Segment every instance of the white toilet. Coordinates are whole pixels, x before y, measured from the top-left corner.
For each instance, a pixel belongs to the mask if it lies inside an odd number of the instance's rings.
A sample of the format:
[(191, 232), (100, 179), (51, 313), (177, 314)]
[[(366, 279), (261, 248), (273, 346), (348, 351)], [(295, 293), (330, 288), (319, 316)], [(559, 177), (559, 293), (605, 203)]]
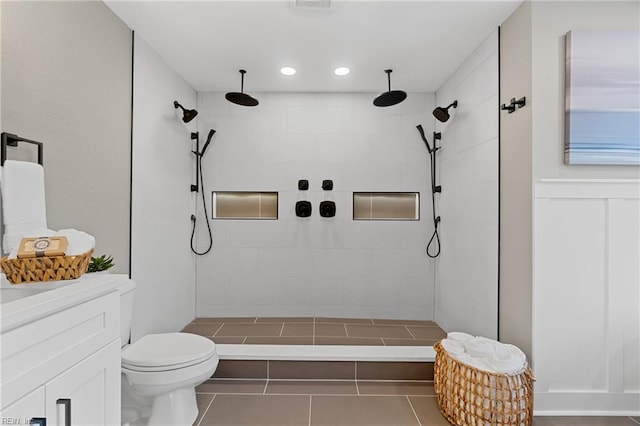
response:
[(135, 288), (135, 281), (130, 280), (120, 287), (121, 305), (122, 371), (121, 379), (122, 399), (122, 413), (121, 424), (126, 425), (162, 425), (181, 426), (192, 425), (198, 414), (195, 392), (195, 387), (211, 377), (217, 367), (219, 361), (214, 342), (204, 337), (187, 333), (168, 333), (147, 335), (132, 344), (126, 344), (129, 340)]

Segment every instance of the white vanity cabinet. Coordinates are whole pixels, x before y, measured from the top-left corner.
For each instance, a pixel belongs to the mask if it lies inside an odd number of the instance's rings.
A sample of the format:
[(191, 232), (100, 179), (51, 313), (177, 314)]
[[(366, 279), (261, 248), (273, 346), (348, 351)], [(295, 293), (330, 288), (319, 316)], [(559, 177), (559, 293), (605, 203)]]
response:
[[(87, 425), (120, 425), (120, 363), (121, 351), (119, 325), (119, 295), (117, 288), (127, 276), (86, 274), (88, 275), (71, 283), (65, 283), (51, 289), (42, 284), (42, 291), (39, 287), (5, 288), (0, 290), (2, 294), (0, 348), (2, 359), (0, 366), (0, 412), (0, 424), (28, 424), (32, 418), (46, 418), (46, 426)], [(15, 290), (30, 293), (16, 299)]]

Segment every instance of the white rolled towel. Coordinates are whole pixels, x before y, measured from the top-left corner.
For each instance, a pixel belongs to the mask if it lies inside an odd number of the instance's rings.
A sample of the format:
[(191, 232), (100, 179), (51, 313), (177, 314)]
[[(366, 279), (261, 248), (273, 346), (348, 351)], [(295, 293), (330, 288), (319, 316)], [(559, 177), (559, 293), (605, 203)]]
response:
[(454, 356), (455, 359), (468, 365), (475, 368), (485, 371), (492, 372), (492, 367), (485, 362), (486, 358), (478, 358), (471, 356), (466, 353), (462, 353), (464, 354), (459, 354)]
[(465, 349), (464, 345), (460, 342), (453, 340), (448, 339), (444, 339), (440, 341), (440, 342), (445, 351), (449, 354), (452, 355), (462, 354), (465, 353)]
[(474, 338), (475, 337), (471, 335), (463, 332), (449, 332), (447, 335), (447, 339), (459, 342), (463, 342), (468, 341)]
[(95, 238), (85, 232), (74, 229), (63, 229), (56, 232), (56, 236), (64, 236), (68, 239), (68, 244), (66, 252), (66, 255), (71, 256), (81, 255), (95, 247)]
[(495, 349), (497, 342), (493, 343), (487, 339), (477, 338), (473, 338), (473, 339), (463, 342), (466, 351), (470, 356), (480, 358), (489, 357), (495, 354)]
[(526, 363), (525, 361), (519, 358), (506, 355), (501, 355), (495, 354), (490, 357), (486, 358), (482, 358), (483, 362), (490, 368), (490, 371), (497, 373), (503, 373), (510, 374), (515, 373), (521, 370), (525, 367)]

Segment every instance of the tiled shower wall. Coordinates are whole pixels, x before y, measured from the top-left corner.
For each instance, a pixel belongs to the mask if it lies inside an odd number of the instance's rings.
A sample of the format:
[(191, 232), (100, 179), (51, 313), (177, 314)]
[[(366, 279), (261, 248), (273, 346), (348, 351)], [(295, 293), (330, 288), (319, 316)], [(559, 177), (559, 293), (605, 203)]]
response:
[(497, 338), (498, 254), (498, 86), (498, 30), (495, 30), (449, 78), (436, 93), (437, 104), (445, 106), (458, 99), (458, 108), (452, 111), (452, 118), (446, 123), (438, 125), (438, 130), (442, 132), (442, 147), (438, 172), (441, 178), (442, 192), (439, 197), (439, 212), (442, 217), (441, 228), (442, 252), (436, 263), (436, 305), (435, 320), (446, 330), (458, 330), (493, 338)]
[[(414, 126), (421, 123), (429, 135), (433, 128), (434, 95), (430, 93), (410, 93), (405, 103), (390, 108), (375, 108), (371, 100), (378, 94), (252, 93), (261, 101), (257, 108), (240, 107), (226, 102), (223, 93), (200, 93), (198, 98), (199, 130), (205, 137), (211, 127), (217, 130), (211, 147), (203, 159), (204, 178), (210, 219), (212, 191), (275, 191), (279, 193), (278, 220), (211, 220), (214, 242), (211, 253), (197, 259), (196, 316), (276, 316), (300, 315), (422, 319), (433, 319), (434, 262), (425, 255), (424, 248), (431, 234), (428, 154)], [(353, 191), (403, 191), (420, 192), (420, 221), (352, 221), (352, 195)], [(294, 208), (296, 200), (310, 200), (314, 206), (311, 218), (296, 218)], [(335, 200), (337, 207), (336, 218), (321, 218), (317, 212), (321, 200)], [(198, 247), (205, 248), (207, 240), (202, 211), (198, 206)], [(309, 191), (297, 191), (298, 179), (309, 179)], [(333, 191), (322, 191), (321, 184), (324, 179), (334, 180)]]

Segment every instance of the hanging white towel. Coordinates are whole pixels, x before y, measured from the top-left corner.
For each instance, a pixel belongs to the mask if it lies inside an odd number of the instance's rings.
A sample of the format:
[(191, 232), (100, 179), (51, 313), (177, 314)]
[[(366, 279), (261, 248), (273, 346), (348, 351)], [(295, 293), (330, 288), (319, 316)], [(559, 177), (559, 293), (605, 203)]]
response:
[(10, 252), (20, 241), (21, 236), (33, 229), (47, 228), (46, 213), (44, 171), (41, 165), (30, 162), (7, 160), (3, 165), (1, 184), (3, 209), (4, 233), (3, 239), (5, 251)]

